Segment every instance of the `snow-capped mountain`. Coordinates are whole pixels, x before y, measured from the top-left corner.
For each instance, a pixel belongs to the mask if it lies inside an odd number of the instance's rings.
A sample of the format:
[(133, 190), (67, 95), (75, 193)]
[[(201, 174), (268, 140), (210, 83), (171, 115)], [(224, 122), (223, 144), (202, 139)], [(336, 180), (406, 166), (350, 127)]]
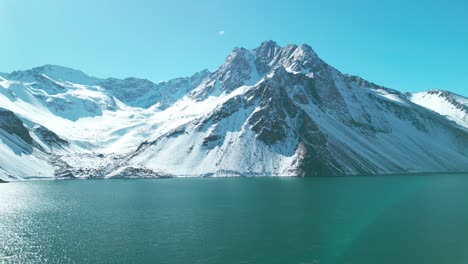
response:
[(445, 116), (449, 119), (464, 127), (468, 128), (468, 99), (464, 97), (447, 91), (435, 90), (429, 90), (431, 91), (416, 93), (408, 94), (408, 98), (413, 102), (420, 105), (432, 110), (440, 114)]
[(52, 65), (0, 75), (0, 179), (50, 178), (205, 176), (267, 175), (296, 176), (373, 174), (419, 172), (468, 171), (468, 134), (467, 117), (468, 99), (443, 91), (406, 94), (371, 83), (358, 77), (343, 74), (326, 63), (307, 45), (289, 45), (281, 47), (271, 40), (254, 49), (235, 48), (226, 59), (225, 63), (213, 72), (205, 70), (187, 78), (180, 78), (160, 83), (135, 78), (119, 79), (102, 79), (89, 76), (80, 71)]

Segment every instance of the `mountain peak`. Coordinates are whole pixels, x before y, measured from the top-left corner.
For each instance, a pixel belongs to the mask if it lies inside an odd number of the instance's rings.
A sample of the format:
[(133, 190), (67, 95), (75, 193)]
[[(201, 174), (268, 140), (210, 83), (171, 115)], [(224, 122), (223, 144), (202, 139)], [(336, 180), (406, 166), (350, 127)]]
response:
[(276, 57), (281, 48), (277, 43), (271, 40), (262, 43), (258, 48), (254, 49), (255, 54), (258, 60), (268, 64), (271, 61)]
[(262, 42), (259, 47), (255, 48), (254, 51), (266, 50), (283, 49), (298, 49), (298, 48), (307, 53), (311, 53), (315, 54), (314, 50), (313, 49), (310, 45), (306, 44), (296, 45), (298, 44), (288, 44), (283, 47), (279, 45), (275, 41), (271, 40), (267, 40), (267, 41)]
[(77, 71), (81, 72), (82, 71), (78, 70), (68, 67), (58, 65), (50, 64), (46, 64), (44, 65), (32, 68), (33, 71), (41, 72), (60, 71)]
[(267, 41), (262, 42), (260, 46), (257, 48), (255, 49), (266, 49), (277, 48), (281, 48), (275, 41), (271, 40), (267, 40)]
[(306, 44), (303, 44), (298, 47), (300, 48), (307, 53), (315, 54), (316, 55), (315, 51), (313, 49), (310, 45)]
[(45, 65), (32, 68), (33, 69), (22, 71), (16, 71), (12, 73), (19, 72), (29, 72), (32, 74), (44, 74), (50, 77), (60, 75), (64, 76), (65, 75), (84, 75), (90, 77), (80, 70), (75, 69), (58, 65), (49, 64), (45, 64)]
[(148, 80), (135, 78), (119, 79), (112, 78), (102, 79), (91, 77), (80, 71), (55, 65), (47, 65), (9, 74), (0, 83), (0, 103), (11, 112), (0, 110), (0, 170), (0, 178), (33, 176), (42, 175), (53, 178), (116, 177), (158, 177), (162, 175), (182, 176), (275, 175), (339, 175), (468, 170), (468, 99), (441, 92), (406, 95), (371, 83), (361, 78), (342, 74), (321, 60), (308, 44), (279, 46), (275, 41), (265, 41), (256, 49), (235, 48), (226, 59), (225, 63), (211, 73), (205, 70), (190, 77), (178, 78), (156, 84)]
[(303, 44), (301, 45), (289, 44), (282, 47), (277, 44), (273, 41), (267, 41), (262, 43), (259, 48), (254, 49), (256, 57), (257, 67), (259, 73), (265, 74), (267, 73), (279, 65), (282, 65), (287, 71), (296, 72), (309, 73), (317, 69), (319, 66), (324, 64), (322, 60), (317, 55), (310, 46)]
[(24, 81), (28, 82), (32, 82), (37, 81), (37, 79), (44, 75), (52, 79), (59, 81), (66, 81), (74, 83), (78, 83), (82, 84), (91, 85), (95, 83), (94, 78), (89, 76), (82, 71), (67, 67), (57, 65), (47, 64), (46, 65), (35, 67), (29, 70), (21, 71), (14, 71), (8, 75), (8, 79)]

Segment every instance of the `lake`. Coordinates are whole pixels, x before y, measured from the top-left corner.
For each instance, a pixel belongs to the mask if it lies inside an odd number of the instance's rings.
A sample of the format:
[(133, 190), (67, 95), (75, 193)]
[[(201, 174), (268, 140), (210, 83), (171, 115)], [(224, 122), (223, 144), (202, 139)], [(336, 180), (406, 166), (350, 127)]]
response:
[(113, 180), (37, 181), (0, 184), (0, 263), (243, 263), (341, 263), (345, 264), (408, 263), (468, 263), (468, 174), (309, 178), (187, 178), (152, 180)]

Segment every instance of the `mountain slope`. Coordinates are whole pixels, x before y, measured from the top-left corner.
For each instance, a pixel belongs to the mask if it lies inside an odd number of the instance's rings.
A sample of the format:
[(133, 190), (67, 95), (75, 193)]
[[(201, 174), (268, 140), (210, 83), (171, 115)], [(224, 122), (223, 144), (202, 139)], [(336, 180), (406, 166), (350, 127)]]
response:
[(431, 90), (431, 91), (416, 93), (408, 94), (408, 98), (413, 102), (436, 112), (447, 117), (449, 119), (464, 127), (468, 128), (468, 98), (449, 92), (445, 91), (437, 90)]
[[(0, 161), (0, 177), (21, 178), (25, 175), (36, 176), (34, 171), (22, 172), (5, 165), (10, 160), (25, 160), (34, 158), (44, 163), (35, 167), (51, 168), (41, 173), (50, 177), (107, 177), (218, 176), (251, 175), (306, 176), (327, 175), (380, 174), (386, 173), (468, 171), (468, 130), (466, 122), (467, 99), (462, 97), (436, 95), (439, 101), (453, 106), (427, 109), (434, 105), (432, 92), (421, 94), (406, 94), (371, 83), (355, 76), (345, 75), (327, 64), (307, 45), (289, 45), (281, 47), (271, 40), (252, 50), (237, 47), (226, 59), (225, 63), (213, 72), (202, 71), (189, 78), (181, 78), (157, 84), (138, 78), (116, 79), (98, 79), (72, 69), (50, 65), (3, 75), (0, 80), (0, 105), (14, 114), (25, 127), (0, 128), (2, 142), (7, 142), (9, 137), (23, 135), (22, 142), (35, 151), (29, 153), (13, 154)], [(14, 152), (15, 147), (4, 144), (5, 151)]]
[(0, 178), (6, 179), (11, 178), (34, 178), (49, 177), (54, 174), (56, 169), (59, 168), (61, 162), (59, 158), (53, 159), (49, 151), (53, 148), (61, 147), (67, 144), (67, 142), (59, 138), (56, 134), (41, 126), (36, 126), (32, 129), (28, 128), (23, 121), (12, 112), (0, 107)]
[[(345, 76), (319, 60), (314, 63), (315, 69), (288, 70), (281, 64), (254, 85), (242, 86), (231, 93), (229, 87), (220, 87), (226, 98), (213, 111), (190, 123), (184, 125), (147, 143), (128, 161), (135, 166), (148, 167), (156, 171), (179, 175), (334, 175), (437, 171), (467, 170), (467, 132), (454, 126), (445, 119), (406, 100), (403, 94), (383, 87), (375, 89), (349, 76)], [(251, 81), (251, 76), (257, 76), (258, 67), (250, 69), (252, 74), (245, 74), (243, 81), (235, 85), (242, 85)], [(208, 90), (203, 86), (196, 89)], [(227, 64), (232, 62), (228, 56)], [(434, 136), (440, 140), (434, 141)]]

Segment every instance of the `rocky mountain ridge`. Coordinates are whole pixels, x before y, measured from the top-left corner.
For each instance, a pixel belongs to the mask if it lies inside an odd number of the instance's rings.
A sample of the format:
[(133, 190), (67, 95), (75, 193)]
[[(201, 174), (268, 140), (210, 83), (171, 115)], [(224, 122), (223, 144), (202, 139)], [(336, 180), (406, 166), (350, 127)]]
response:
[(255, 49), (236, 48), (226, 59), (225, 63), (213, 72), (202, 71), (188, 78), (180, 78), (156, 84), (148, 80), (135, 78), (119, 79), (98, 79), (77, 70), (51, 65), (0, 75), (0, 153), (0, 178), (11, 180), (35, 178), (148, 178), (184, 176), (312, 176), (430, 172), (453, 172), (468, 171), (468, 126), (467, 117), (468, 99), (442, 90), (422, 93), (404, 93), (377, 85), (356, 76), (345, 75), (320, 59), (309, 45), (287, 45), (282, 47), (269, 40)]

